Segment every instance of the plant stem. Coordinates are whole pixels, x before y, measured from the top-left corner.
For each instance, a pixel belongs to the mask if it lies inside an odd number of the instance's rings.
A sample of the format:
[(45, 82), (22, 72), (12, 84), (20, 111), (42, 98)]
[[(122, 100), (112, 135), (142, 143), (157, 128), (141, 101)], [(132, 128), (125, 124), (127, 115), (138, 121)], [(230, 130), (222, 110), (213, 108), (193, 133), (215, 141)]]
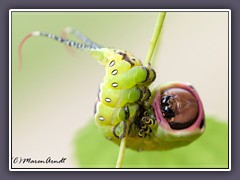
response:
[(125, 135), (123, 139), (121, 139), (121, 143), (120, 144), (118, 157), (116, 165), (116, 168), (121, 168), (122, 166), (124, 156), (126, 147), (127, 137), (129, 129), (129, 125), (130, 124), (126, 123)]
[(119, 152), (118, 159), (116, 164), (116, 168), (121, 168), (122, 166), (122, 164), (125, 152), (126, 147), (126, 143), (127, 137), (125, 136), (121, 141)]
[[(149, 65), (152, 58), (152, 56), (156, 47), (157, 43), (159, 39), (163, 23), (165, 18), (166, 12), (163, 12), (159, 13), (157, 21), (152, 38), (150, 42), (149, 49), (148, 47), (147, 55), (145, 61), (145, 66), (147, 66)], [(128, 133), (129, 125), (127, 124), (125, 137), (122, 139), (120, 144), (118, 157), (116, 165), (116, 168), (121, 168), (122, 166), (124, 156), (126, 147), (127, 137)]]
[(158, 16), (158, 17), (154, 31), (147, 53), (146, 58), (144, 64), (146, 66), (148, 66), (149, 65), (152, 58), (152, 56), (156, 47), (158, 41), (161, 33), (161, 31), (163, 24), (166, 14), (166, 12), (160, 12)]

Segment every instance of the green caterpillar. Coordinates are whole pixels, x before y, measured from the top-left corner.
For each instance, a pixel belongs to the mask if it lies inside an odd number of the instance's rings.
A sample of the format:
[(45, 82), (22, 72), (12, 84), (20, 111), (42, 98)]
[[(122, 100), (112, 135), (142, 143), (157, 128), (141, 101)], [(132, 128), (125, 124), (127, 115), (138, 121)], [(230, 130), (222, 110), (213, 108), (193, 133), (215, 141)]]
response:
[(195, 90), (191, 85), (183, 83), (168, 83), (160, 86), (151, 92), (148, 86), (156, 79), (156, 74), (150, 64), (144, 67), (140, 60), (127, 51), (107, 48), (95, 43), (81, 33), (71, 28), (66, 28), (63, 35), (72, 34), (83, 41), (80, 43), (74, 42), (62, 37), (39, 31), (28, 34), (22, 41), (19, 47), (20, 65), (20, 69), (22, 63), (21, 50), (24, 43), (30, 36), (42, 36), (56, 40), (71, 47), (87, 51), (98, 60), (98, 62), (104, 66), (106, 74), (99, 89), (98, 100), (95, 105), (94, 111), (95, 121), (101, 132), (106, 138), (119, 145), (121, 140), (127, 134), (127, 147), (140, 151), (143, 150), (161, 150), (170, 149), (186, 145), (199, 137), (203, 133), (205, 128), (203, 107), (200, 98)]
[[(143, 67), (141, 61), (132, 56), (131, 54), (125, 51), (117, 50), (106, 50), (104, 57), (106, 60), (107, 64), (105, 65), (106, 75), (103, 82), (100, 86), (99, 96), (99, 100), (96, 104), (96, 108), (95, 119), (96, 123), (107, 137), (111, 139), (111, 131), (118, 138), (122, 139), (126, 132), (122, 129), (121, 135), (117, 135), (115, 130), (122, 122), (124, 126), (130, 126), (136, 119), (139, 114), (142, 107), (148, 101), (151, 94), (149, 88), (148, 90), (148, 85), (152, 83), (156, 76), (154, 71), (151, 67)], [(107, 131), (109, 133), (104, 133)], [(123, 127), (124, 129), (127, 127)]]

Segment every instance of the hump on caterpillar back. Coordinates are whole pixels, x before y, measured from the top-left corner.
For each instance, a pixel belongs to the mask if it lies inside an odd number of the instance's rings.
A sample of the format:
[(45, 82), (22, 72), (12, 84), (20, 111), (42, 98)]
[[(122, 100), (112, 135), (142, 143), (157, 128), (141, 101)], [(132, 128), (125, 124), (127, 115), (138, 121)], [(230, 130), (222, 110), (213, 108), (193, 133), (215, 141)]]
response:
[(91, 50), (91, 52), (90, 52), (93, 57), (97, 59), (99, 63), (105, 66), (110, 62), (110, 61), (115, 60), (117, 61), (122, 59), (122, 56), (120, 54), (116, 53), (118, 51), (115, 49), (105, 48), (101, 48), (99, 49)]

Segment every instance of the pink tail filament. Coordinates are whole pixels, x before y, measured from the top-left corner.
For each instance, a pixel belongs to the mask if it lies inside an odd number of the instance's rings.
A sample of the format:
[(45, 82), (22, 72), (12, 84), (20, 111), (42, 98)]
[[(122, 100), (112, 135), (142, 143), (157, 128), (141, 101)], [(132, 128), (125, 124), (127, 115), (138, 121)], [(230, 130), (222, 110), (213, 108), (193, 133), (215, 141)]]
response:
[(23, 45), (26, 41), (28, 39), (33, 36), (33, 33), (28, 34), (26, 37), (24, 37), (20, 44), (18, 48), (18, 55), (19, 63), (18, 66), (20, 72), (22, 68), (22, 49)]

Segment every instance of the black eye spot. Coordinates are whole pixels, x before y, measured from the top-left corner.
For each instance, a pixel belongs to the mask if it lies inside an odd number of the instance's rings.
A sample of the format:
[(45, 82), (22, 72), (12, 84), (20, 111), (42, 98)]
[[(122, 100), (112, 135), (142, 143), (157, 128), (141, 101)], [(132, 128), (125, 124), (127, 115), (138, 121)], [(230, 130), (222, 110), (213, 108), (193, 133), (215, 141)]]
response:
[(115, 65), (115, 61), (113, 60), (109, 63), (109, 67), (111, 67)]
[(161, 102), (164, 104), (168, 103), (166, 102), (172, 97), (170, 96), (165, 96), (163, 97)]
[(175, 114), (171, 108), (169, 108), (169, 106), (164, 105), (163, 107), (162, 105), (162, 110), (164, 114), (164, 117), (168, 119), (170, 119), (175, 116)]

